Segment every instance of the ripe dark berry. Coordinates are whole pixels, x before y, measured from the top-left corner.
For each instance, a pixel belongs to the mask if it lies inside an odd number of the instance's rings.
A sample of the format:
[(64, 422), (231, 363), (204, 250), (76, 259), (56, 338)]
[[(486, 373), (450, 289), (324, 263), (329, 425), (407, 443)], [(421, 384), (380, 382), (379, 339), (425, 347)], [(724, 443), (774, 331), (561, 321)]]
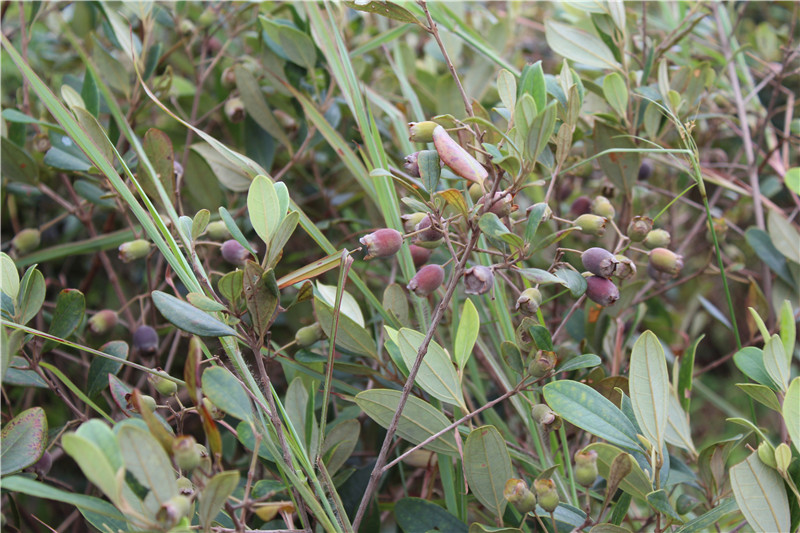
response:
[(222, 256), (227, 262), (238, 266), (243, 265), (246, 260), (251, 256), (247, 249), (242, 246), (239, 242), (233, 239), (229, 239), (224, 242), (221, 247), (221, 252)]
[(591, 276), (586, 278), (587, 286), (586, 294), (588, 298), (604, 307), (612, 305), (619, 299), (620, 295), (619, 291), (615, 284), (606, 278), (597, 276)]
[(615, 271), (619, 262), (612, 253), (602, 248), (596, 247), (592, 247), (583, 252), (581, 258), (584, 268), (595, 275), (607, 278), (611, 276)]
[(154, 328), (146, 325), (141, 325), (133, 332), (133, 344), (136, 349), (143, 353), (152, 354), (157, 350), (159, 342), (158, 334)]

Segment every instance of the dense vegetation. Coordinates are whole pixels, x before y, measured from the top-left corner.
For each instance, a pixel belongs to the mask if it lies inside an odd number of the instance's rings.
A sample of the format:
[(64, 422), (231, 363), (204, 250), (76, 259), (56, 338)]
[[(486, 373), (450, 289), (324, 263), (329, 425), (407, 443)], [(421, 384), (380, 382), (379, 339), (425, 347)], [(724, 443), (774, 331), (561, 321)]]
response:
[(800, 351), (795, 340), (800, 304), (799, 3), (583, 2), (397, 3), (359, 0), (341, 3), (2, 2), (2, 454), (0, 464), (4, 531), (324, 531), (483, 532), (796, 531), (800, 522)]

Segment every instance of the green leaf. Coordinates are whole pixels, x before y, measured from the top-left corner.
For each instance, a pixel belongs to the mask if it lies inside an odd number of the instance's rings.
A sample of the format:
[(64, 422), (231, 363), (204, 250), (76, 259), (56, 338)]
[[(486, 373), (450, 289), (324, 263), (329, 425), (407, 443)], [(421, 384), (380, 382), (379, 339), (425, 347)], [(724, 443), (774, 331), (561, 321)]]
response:
[(7, 254), (0, 252), (0, 290), (10, 298), (13, 300), (17, 298), (20, 286), (20, 281), (18, 272), (15, 263)]
[(498, 517), (502, 517), (507, 503), (503, 494), (505, 483), (513, 477), (511, 462), (505, 440), (494, 426), (488, 425), (474, 429), (467, 438), (464, 447), (464, 470), (471, 491), (481, 503)]
[(206, 484), (199, 497), (197, 513), (200, 521), (200, 525), (207, 530), (229, 497), (237, 487), (240, 475), (239, 471), (229, 471), (221, 472), (213, 476)]
[(566, 286), (566, 281), (563, 279), (545, 270), (534, 268), (520, 268), (514, 270), (531, 282), (542, 285), (553, 284), (558, 284)]
[[(340, 312), (351, 319), (361, 327), (365, 327), (366, 325), (361, 309), (356, 299), (349, 293), (343, 290), (341, 295)], [(336, 301), (337, 287), (333, 285), (326, 285), (318, 281), (315, 286), (317, 292), (320, 298), (333, 309)]]
[[(118, 374), (123, 364), (117, 361), (100, 357), (94, 357), (91, 362), (89, 367), (86, 392), (90, 398), (96, 396), (109, 385), (108, 376)], [(120, 359), (127, 360), (129, 352), (129, 345), (123, 341), (111, 341), (100, 347), (99, 351), (107, 353)]]
[(269, 245), (271, 236), (276, 230), (283, 216), (279, 209), (280, 203), (272, 180), (264, 176), (256, 176), (253, 180), (249, 188), (247, 199), (247, 203), (250, 220), (253, 228), (265, 244)]
[(467, 526), (442, 507), (434, 503), (421, 498), (415, 498), (407, 497), (399, 500), (394, 507), (395, 519), (404, 533), (429, 533), (433, 531), (443, 533), (467, 533)]
[(540, 224), (548, 207), (547, 203), (541, 202), (534, 205), (528, 213), (528, 218), (524, 235), (525, 242), (532, 245)]
[(591, 368), (601, 365), (602, 361), (600, 357), (594, 354), (580, 354), (565, 361), (556, 368), (556, 373), (568, 372), (585, 368)]
[(577, 298), (581, 296), (586, 292), (587, 286), (585, 278), (580, 274), (569, 268), (561, 268), (554, 273), (559, 278), (563, 280), (562, 284), (567, 287), (574, 298)]
[(261, 88), (258, 82), (250, 71), (242, 65), (235, 65), (234, 70), (237, 89), (247, 112), (259, 126), (282, 144), (289, 152), (289, 156), (293, 155), (293, 148), (284, 128), (279, 123), (267, 103)]
[(547, 92), (546, 83), (542, 67), (542, 62), (539, 60), (533, 64), (525, 66), (520, 77), (520, 82), (518, 88), (518, 93), (517, 97), (521, 98), (523, 94), (527, 94), (531, 96), (535, 104), (535, 109), (544, 109), (546, 105)]
[[(631, 495), (637, 498), (645, 499), (647, 494), (653, 490), (650, 480), (632, 456), (627, 454), (630, 460), (631, 471), (628, 475), (624, 477), (620, 483), (619, 488)], [(597, 465), (599, 474), (606, 480), (609, 478), (612, 464), (618, 455), (624, 452), (618, 448), (609, 444), (603, 443), (593, 443), (585, 448), (585, 450), (594, 450), (598, 455)]]
[[(787, 188), (799, 195), (800, 195), (800, 167), (794, 167), (787, 170), (784, 176), (784, 182)], [(5, 110), (4, 113), (5, 117)]]
[(780, 310), (778, 319), (780, 336), (782, 340), (787, 359), (791, 361), (795, 348), (797, 329), (796, 322), (794, 317), (792, 305), (788, 300), (784, 300)]
[(783, 402), (782, 412), (783, 418), (787, 428), (787, 432), (795, 448), (800, 452), (800, 377), (796, 377), (792, 381), (787, 389)]
[(746, 383), (748, 384), (737, 383), (736, 386), (748, 395), (748, 396), (771, 409), (780, 412), (781, 410), (781, 405), (774, 391), (765, 385)]
[(210, 211), (207, 209), (200, 209), (195, 215), (192, 220), (191, 233), (190, 231), (191, 239), (194, 241), (204, 233), (210, 221)]
[(223, 207), (219, 207), (218, 211), (229, 232), (233, 238), (254, 256), (257, 254), (252, 247), (236, 224), (233, 218), (227, 210)]
[(229, 371), (225, 368), (220, 366), (207, 367), (202, 375), (202, 389), (205, 396), (217, 407), (228, 414), (240, 420), (249, 420), (253, 417), (251, 403), (247, 393), (238, 379)]
[(217, 301), (210, 298), (204, 294), (191, 292), (186, 297), (190, 304), (203, 311), (210, 312), (216, 312), (226, 310), (226, 306)]
[(729, 472), (731, 487), (738, 505), (751, 527), (756, 531), (790, 531), (790, 515), (789, 504), (783, 481), (775, 470), (770, 468), (763, 464), (754, 452), (744, 461), (731, 468)]
[(274, 317), (279, 302), (280, 294), (272, 268), (265, 271), (260, 265), (252, 261), (247, 261), (244, 268), (243, 286), (246, 303), (254, 330), (261, 338), (265, 335)]
[(118, 495), (119, 491), (117, 473), (120, 466), (114, 467), (100, 447), (90, 439), (75, 432), (69, 432), (62, 436), (62, 445), (65, 451), (78, 465), (86, 478), (96, 486), (113, 502), (119, 502)]
[(25, 273), (20, 283), (19, 292), (17, 297), (16, 312), (17, 323), (24, 325), (37, 315), (45, 299), (46, 285), (42, 273), (36, 269), (35, 265), (29, 268)]
[(670, 391), (668, 399), (668, 417), (664, 439), (669, 443), (692, 452), (696, 457), (697, 453), (691, 435), (691, 427), (689, 423), (689, 418), (675, 395)]
[(779, 214), (777, 210), (771, 209), (768, 215), (768, 229), (770, 237), (775, 247), (790, 261), (796, 264), (800, 264), (800, 234), (789, 221)]
[(441, 173), (440, 158), (436, 150), (422, 150), (418, 152), (417, 160), (420, 178), (426, 189), (432, 194), (437, 191)]
[(679, 361), (679, 365), (676, 395), (680, 402), (682, 407), (686, 412), (690, 412), (691, 395), (693, 378), (695, 355), (699, 344), (703, 339), (705, 335), (702, 335), (691, 343)]
[(160, 198), (157, 187), (153, 180), (154, 178), (158, 180), (169, 198), (174, 202), (176, 197), (175, 187), (176, 183), (173, 146), (170, 137), (162, 131), (151, 127), (145, 134), (142, 141), (142, 149), (154, 168), (155, 176), (150, 176), (149, 172), (143, 171), (138, 172), (138, 178), (142, 187), (150, 198)]
[(459, 369), (463, 369), (472, 353), (473, 348), (478, 336), (480, 328), (480, 318), (474, 305), (468, 297), (464, 303), (459, 319), (458, 327), (454, 343), (454, 359)]
[(498, 76), (497, 87), (498, 94), (503, 104), (508, 111), (513, 111), (515, 107), (517, 94), (517, 89), (516, 78), (512, 73), (505, 69), (501, 69)]
[[(66, 339), (75, 331), (83, 320), (85, 309), (85, 299), (83, 293), (76, 289), (64, 289), (59, 294), (56, 301), (56, 305), (48, 333), (54, 336)], [(41, 352), (46, 352), (52, 350), (58, 343), (48, 340), (44, 344)]]
[[(449, 426), (450, 422), (441, 412), (426, 402), (413, 396), (409, 396), (399, 420), (397, 434), (402, 438), (416, 445)], [(402, 392), (388, 389), (371, 389), (360, 393), (355, 398), (356, 403), (368, 416), (384, 428), (388, 427), (398, 407)], [(453, 432), (449, 431), (423, 447), (434, 452), (441, 453), (451, 456), (459, 456), (459, 451), (455, 441)]]
[(39, 169), (37, 163), (27, 151), (13, 143), (5, 136), (0, 139), (0, 169), (4, 178), (10, 181), (14, 181), (33, 185), (37, 185), (39, 180)]
[[(338, 320), (338, 330), (336, 336), (336, 344), (342, 348), (357, 354), (363, 355), (377, 359), (376, 344), (369, 332), (345, 314), (340, 313)], [(326, 335), (330, 338), (332, 333), (334, 316), (332, 307), (319, 298), (314, 298), (314, 308), (317, 319)]]
[(274, 268), (282, 254), (284, 248), (294, 232), (300, 219), (300, 214), (296, 211), (291, 211), (282, 221), (272, 236), (268, 249), (267, 267)]
[(540, 111), (530, 124), (525, 146), (526, 156), (535, 161), (544, 150), (548, 143), (554, 131), (557, 116), (556, 107), (556, 102), (552, 101), (543, 111)]
[(419, 21), (411, 12), (391, 1), (370, 1), (366, 3), (357, 3), (351, 0), (345, 0), (344, 4), (349, 7), (358, 11), (378, 14), (391, 19), (406, 23), (415, 23), (424, 27)]
[[(437, 343), (431, 339), (416, 377), (416, 384), (432, 396), (440, 400), (466, 409), (460, 379), (447, 352)], [(403, 327), (399, 332), (398, 343), (402, 356), (407, 368), (411, 369), (417, 357), (418, 352), (425, 338), (425, 334)]]
[(47, 437), (48, 425), (44, 410), (40, 407), (32, 407), (20, 413), (4, 426), (0, 435), (2, 446), (0, 450), (0, 474), (5, 475), (21, 470), (35, 463), (43, 454), (47, 445)]
[(738, 511), (738, 507), (734, 498), (730, 498), (725, 500), (719, 505), (694, 519), (688, 522), (674, 532), (677, 533), (700, 533), (706, 531), (711, 527), (720, 522), (725, 515)]
[(664, 350), (655, 334), (648, 329), (637, 340), (633, 348), (630, 361), (629, 390), (632, 406), (638, 423), (644, 435), (657, 450), (662, 450), (667, 423), (668, 411), (669, 381)]
[(178, 494), (178, 490), (175, 473), (170, 460), (160, 443), (146, 430), (140, 427), (131, 425), (125, 425), (116, 433), (126, 470), (132, 474), (141, 485), (149, 489), (158, 504), (162, 505)]
[(613, 69), (618, 70), (620, 66), (615, 59), (610, 49), (596, 36), (571, 26), (548, 19), (545, 24), (546, 41), (552, 50), (566, 58), (591, 67), (602, 69)]
[(599, 393), (587, 385), (572, 380), (562, 380), (549, 383), (543, 388), (544, 396), (551, 408), (564, 419), (586, 431), (617, 445), (634, 450), (640, 450), (636, 429), (624, 414), (613, 404)]
[(263, 27), (270, 37), (280, 45), (288, 60), (309, 70), (313, 69), (316, 62), (316, 48), (312, 40), (308, 35), (293, 27), (286, 25), (274, 22), (261, 15), (259, 18)]
[(50, 371), (54, 375), (74, 394), (108, 421), (113, 423), (113, 419), (101, 408), (94, 402), (78, 387), (60, 370), (54, 366), (48, 363), (40, 362), (40, 366)]
[(333, 428), (326, 432), (325, 438), (319, 454), (324, 457), (326, 468), (332, 477), (345, 463), (349, 459), (358, 443), (361, 428), (358, 420), (350, 419), (337, 423)]
[[(629, 152), (617, 152), (604, 155), (598, 158), (598, 163), (608, 179), (618, 188), (624, 191), (626, 195), (630, 193), (638, 178), (641, 157), (639, 153)], [(613, 149), (635, 149), (636, 145), (624, 132), (611, 127), (597, 120), (592, 135), (595, 153)]]
[(605, 77), (603, 81), (603, 94), (610, 106), (617, 112), (620, 117), (625, 118), (627, 113), (628, 99), (628, 94), (624, 79), (619, 73), (613, 72)]
[(768, 265), (771, 270), (792, 287), (796, 286), (788, 266), (786, 257), (776, 248), (768, 233), (758, 228), (754, 227), (750, 227), (745, 232), (745, 238), (747, 242), (753, 250), (758, 258)]
[(503, 223), (496, 214), (489, 212), (483, 214), (479, 220), (479, 227), (488, 237), (505, 242), (513, 246), (518, 248), (522, 246), (523, 242), (522, 238), (510, 231)]
[(212, 170), (221, 184), (225, 187), (235, 192), (242, 192), (249, 189), (251, 182), (249, 174), (244, 170), (240, 164), (232, 160), (235, 156), (227, 155), (220, 152), (218, 148), (209, 144), (203, 143), (195, 143), (190, 148), (203, 158)]
[(679, 523), (683, 523), (683, 520), (670, 504), (668, 495), (664, 489), (661, 489), (647, 494), (646, 500), (655, 510), (671, 519), (673, 521)]
[(167, 320), (180, 329), (199, 336), (219, 337), (236, 335), (236, 331), (217, 319), (186, 302), (160, 291), (153, 291), (151, 295), (154, 304), (159, 311)]
[(751, 346), (742, 348), (735, 353), (733, 358), (735, 364), (744, 375), (756, 382), (774, 389), (778, 387), (767, 372), (764, 363), (764, 359), (763, 350)]
[(765, 370), (775, 384), (777, 384), (781, 390), (785, 391), (789, 381), (790, 375), (789, 363), (784, 352), (782, 341), (777, 334), (766, 341), (763, 352), (763, 359)]

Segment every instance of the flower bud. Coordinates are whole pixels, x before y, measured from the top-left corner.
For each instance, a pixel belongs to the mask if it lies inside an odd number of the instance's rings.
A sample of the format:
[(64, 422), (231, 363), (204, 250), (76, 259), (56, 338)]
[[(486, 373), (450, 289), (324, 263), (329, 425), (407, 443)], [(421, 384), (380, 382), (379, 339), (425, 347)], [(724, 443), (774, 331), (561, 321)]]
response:
[(534, 481), (534, 487), (537, 497), (539, 506), (549, 513), (554, 512), (559, 503), (559, 496), (554, 483), (551, 479), (538, 479)]
[(699, 502), (697, 499), (687, 494), (682, 494), (677, 498), (675, 510), (681, 515), (685, 515), (689, 513), (696, 507)]
[(413, 177), (420, 177), (420, 174), (418, 162), (418, 156), (419, 152), (415, 152), (404, 157), (404, 168), (409, 175)]
[(188, 515), (191, 509), (191, 501), (186, 496), (178, 495), (171, 498), (164, 503), (156, 513), (156, 519), (160, 525), (166, 529), (169, 529), (176, 525), (181, 519)]
[(414, 265), (417, 269), (423, 265), (428, 261), (434, 250), (411, 244), (409, 247)]
[(115, 327), (118, 321), (118, 316), (115, 311), (108, 309), (104, 309), (94, 314), (88, 321), (88, 327), (93, 334), (101, 335), (106, 333)]
[(304, 348), (312, 345), (323, 337), (324, 333), (319, 323), (315, 323), (298, 329), (295, 335), (295, 343), (300, 347)]
[(636, 275), (637, 269), (635, 263), (629, 258), (621, 254), (617, 254), (615, 257), (618, 262), (614, 274), (618, 278), (622, 280), (630, 278)]
[(591, 214), (583, 214), (576, 218), (573, 222), (574, 225), (579, 227), (583, 233), (596, 236), (602, 236), (605, 232), (605, 228), (607, 221), (607, 219), (603, 217)]
[(433, 142), (433, 132), (436, 127), (439, 126), (436, 122), (430, 121), (424, 121), (420, 122), (413, 122), (409, 123), (409, 141), (427, 143)]
[(583, 252), (581, 258), (584, 268), (595, 275), (607, 278), (613, 274), (618, 266), (618, 262), (614, 254), (602, 248), (596, 247), (592, 247)]
[(542, 303), (542, 296), (539, 290), (535, 288), (527, 288), (519, 296), (516, 303), (516, 308), (523, 316), (534, 316)]
[(410, 214), (402, 215), (401, 218), (403, 222), (403, 226), (406, 233), (411, 233), (415, 231), (417, 226), (427, 215), (427, 213), (421, 212), (417, 212)]
[(652, 230), (653, 220), (645, 216), (634, 216), (628, 226), (626, 234), (632, 242), (640, 242), (644, 240), (648, 233)]
[(403, 241), (403, 236), (399, 231), (389, 228), (384, 228), (376, 231), (361, 238), (360, 242), (367, 247), (367, 253), (364, 259), (367, 260), (374, 258), (390, 257), (396, 254), (401, 248)]
[(12, 241), (12, 245), (17, 252), (21, 254), (26, 254), (38, 248), (41, 242), (41, 234), (39, 230), (34, 228), (27, 228), (18, 232)]
[(491, 268), (482, 265), (478, 265), (467, 269), (464, 273), (465, 294), (480, 295), (485, 293), (492, 289), (494, 281), (494, 274)]
[(661, 229), (654, 229), (647, 233), (643, 241), (644, 246), (650, 249), (669, 246), (671, 238), (668, 231)]
[(213, 240), (220, 240), (225, 239), (230, 237), (230, 233), (223, 220), (215, 221), (209, 223), (206, 229), (208, 237)]
[(536, 504), (536, 496), (528, 487), (524, 480), (511, 478), (505, 483), (503, 495), (505, 499), (514, 506), (517, 511), (524, 515), (535, 510)]
[(649, 265), (653, 270), (667, 274), (672, 278), (676, 277), (680, 272), (683, 267), (683, 257), (665, 248), (654, 248), (649, 253)]
[(417, 296), (422, 297), (426, 296), (434, 292), (444, 281), (444, 270), (442, 266), (437, 264), (430, 264), (422, 267), (410, 281), (407, 286), (407, 289), (414, 292)]
[(532, 377), (540, 378), (550, 374), (555, 368), (557, 361), (557, 357), (555, 353), (551, 351), (539, 350), (530, 362), (528, 366), (528, 372)]
[(200, 463), (201, 457), (200, 450), (198, 450), (196, 441), (194, 437), (190, 435), (180, 435), (173, 439), (172, 444), (172, 454), (179, 469), (186, 471), (190, 471), (196, 468)]
[(580, 196), (574, 200), (570, 207), (570, 214), (577, 217), (581, 215), (587, 214), (591, 212), (591, 200), (586, 196)]
[[(513, 197), (508, 193), (497, 192), (493, 197), (489, 211), (499, 217), (504, 217), (509, 215), (513, 210)], [(484, 197), (486, 202), (489, 202), (488, 198)]]
[(578, 451), (574, 456), (576, 465), (575, 474), (576, 481), (583, 487), (588, 487), (592, 486), (598, 477), (597, 458), (597, 452), (593, 450)]
[(158, 374), (148, 374), (147, 380), (162, 396), (171, 396), (177, 392), (177, 383), (168, 378), (168, 374), (162, 370), (158, 369)]
[(203, 405), (209, 413), (213, 419), (218, 420), (223, 419), (226, 414), (206, 397), (203, 397), (202, 401)]
[(150, 252), (150, 244), (148, 241), (141, 239), (127, 242), (119, 246), (118, 251), (120, 260), (126, 263), (145, 257)]
[(775, 459), (775, 450), (772, 445), (765, 441), (762, 441), (758, 447), (757, 452), (758, 456), (762, 463), (774, 469), (778, 466)]
[(637, 177), (638, 180), (647, 180), (650, 176), (652, 172), (652, 165), (649, 160), (646, 159), (642, 161)]
[(158, 334), (155, 329), (147, 325), (141, 325), (133, 332), (133, 344), (136, 349), (145, 354), (152, 354), (157, 350), (159, 342)]
[(239, 266), (243, 265), (250, 256), (250, 252), (234, 239), (229, 239), (224, 242), (221, 247), (221, 255), (228, 263)]
[(243, 121), (245, 117), (245, 107), (243, 101), (238, 97), (234, 97), (227, 100), (224, 105), (224, 113), (231, 122), (236, 123)]
[(562, 421), (560, 417), (545, 404), (535, 404), (532, 409), (532, 416), (535, 422), (548, 431), (557, 430), (561, 427)]
[(609, 199), (604, 196), (596, 196), (592, 202), (591, 207), (591, 212), (597, 215), (602, 216), (609, 219), (613, 219), (615, 216), (615, 209)]
[(597, 276), (590, 276), (586, 278), (587, 286), (586, 294), (588, 298), (604, 307), (612, 305), (619, 299), (620, 295), (619, 291), (615, 284), (609, 280), (605, 278)]

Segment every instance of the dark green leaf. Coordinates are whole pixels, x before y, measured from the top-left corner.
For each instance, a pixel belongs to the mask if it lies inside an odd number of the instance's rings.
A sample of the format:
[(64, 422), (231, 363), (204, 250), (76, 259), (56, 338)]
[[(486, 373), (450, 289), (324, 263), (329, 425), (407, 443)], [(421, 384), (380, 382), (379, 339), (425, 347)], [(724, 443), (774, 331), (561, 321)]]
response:
[(529, 130), (526, 142), (526, 155), (532, 160), (536, 160), (546, 147), (554, 131), (557, 115), (555, 102), (551, 102), (544, 110), (540, 111), (530, 124)]
[(479, 227), (487, 236), (493, 239), (500, 240), (518, 248), (523, 245), (523, 240), (517, 235), (511, 232), (494, 213), (489, 212), (482, 215), (479, 221)]
[(545, 213), (549, 208), (547, 204), (543, 202), (534, 205), (528, 213), (528, 218), (524, 235), (524, 240), (528, 243), (532, 245), (540, 224)]
[(198, 503), (198, 514), (200, 521), (202, 527), (208, 528), (221, 509), (229, 497), (237, 487), (240, 475), (239, 471), (231, 471), (221, 472), (215, 475), (207, 482), (200, 495)]
[[(123, 365), (119, 362), (101, 357), (95, 357), (90, 364), (88, 373), (87, 386), (87, 394), (90, 398), (96, 396), (109, 385), (108, 375), (115, 375), (119, 372)], [(98, 350), (122, 359), (127, 359), (129, 351), (129, 347), (127, 343), (123, 341), (111, 341), (100, 347)]]
[[(174, 202), (176, 196), (175, 181), (174, 155), (172, 142), (168, 135), (158, 129), (152, 128), (145, 133), (142, 143), (145, 155), (151, 163), (156, 173), (155, 179), (159, 180), (169, 198)], [(137, 178), (150, 199), (160, 199), (156, 186), (143, 166), (139, 166), (142, 170), (138, 173)]]
[(38, 183), (39, 179), (38, 165), (29, 153), (18, 146), (5, 137), (0, 138), (0, 166), (4, 179), (35, 185)]
[(236, 331), (217, 319), (186, 302), (160, 291), (153, 291), (151, 296), (155, 306), (167, 320), (180, 329), (201, 336), (219, 337), (226, 336), (236, 336)]
[(483, 426), (473, 430), (467, 438), (464, 447), (464, 470), (471, 491), (481, 503), (498, 517), (502, 517), (507, 503), (503, 495), (505, 483), (513, 477), (511, 461), (505, 441), (497, 429), (493, 426)]
[(737, 367), (746, 376), (756, 382), (776, 390), (779, 388), (773, 381), (765, 369), (763, 358), (763, 350), (751, 346), (742, 348), (734, 354), (734, 362)]
[(76, 180), (74, 184), (74, 189), (78, 195), (101, 208), (106, 209), (116, 209), (117, 205), (109, 191), (104, 190), (87, 180)]
[(572, 296), (576, 298), (580, 297), (585, 293), (587, 286), (586, 280), (582, 275), (569, 268), (561, 268), (555, 272), (555, 275), (563, 280), (565, 285), (569, 290)]
[(20, 413), (4, 426), (0, 435), (2, 446), (0, 453), (0, 474), (6, 475), (23, 469), (35, 463), (43, 454), (47, 445), (47, 437), (48, 425), (44, 410), (40, 407), (33, 407)]
[[(339, 313), (338, 320), (338, 328), (336, 336), (336, 344), (342, 348), (357, 354), (363, 355), (377, 359), (376, 344), (369, 332), (349, 317), (343, 313)], [(334, 318), (333, 308), (329, 305), (319, 298), (314, 298), (314, 308), (317, 319), (326, 335), (330, 338), (333, 330)]]
[(547, 43), (555, 52), (564, 57), (591, 67), (603, 69), (618, 69), (619, 65), (606, 45), (596, 36), (577, 28), (548, 19), (545, 25), (545, 30)]
[(745, 239), (758, 257), (774, 272), (791, 286), (794, 287), (795, 283), (788, 267), (786, 257), (776, 248), (768, 234), (764, 231), (755, 227), (749, 227), (745, 233)]
[(440, 159), (437, 150), (423, 150), (418, 152), (417, 160), (419, 169), (419, 174), (423, 184), (431, 194), (437, 191), (439, 181), (441, 173)]
[(656, 511), (667, 516), (674, 522), (683, 523), (683, 521), (679, 514), (673, 508), (669, 501), (669, 498), (664, 488), (647, 494), (647, 501)]
[(248, 420), (252, 418), (252, 408), (249, 397), (239, 380), (229, 371), (222, 366), (207, 367), (202, 376), (202, 387), (204, 395), (219, 409), (240, 420)]
[(46, 286), (42, 273), (36, 269), (35, 264), (27, 270), (21, 279), (19, 291), (17, 299), (16, 312), (17, 323), (24, 325), (37, 315), (45, 299)]
[[(240, 443), (249, 450), (253, 451), (256, 441), (250, 421), (244, 420), (237, 425), (237, 437)], [(258, 452), (258, 456), (268, 461), (273, 462), (275, 461), (274, 457), (272, 456), (263, 440), (263, 434), (260, 442)]]
[[(56, 301), (56, 306), (48, 333), (54, 336), (66, 339), (74, 332), (83, 320), (85, 309), (85, 299), (83, 294), (77, 289), (64, 289), (59, 294)], [(42, 350), (44, 352), (52, 350), (58, 343), (49, 340), (44, 343)]]
[(90, 70), (88, 68), (85, 73), (85, 74), (81, 91), (81, 96), (86, 110), (94, 116), (97, 117), (99, 113), (100, 93), (95, 80)]
[(366, 3), (357, 3), (350, 0), (346, 0), (344, 4), (353, 9), (364, 12), (373, 13), (406, 23), (415, 23), (424, 27), (414, 15), (406, 9), (390, 1), (370, 1)]
[[(598, 158), (599, 165), (609, 180), (627, 195), (631, 192), (633, 185), (637, 182), (641, 159), (640, 154), (631, 152), (619, 152), (605, 155)], [(612, 149), (635, 149), (636, 147), (632, 140), (621, 131), (607, 125), (598, 120), (593, 131), (594, 149), (596, 153)]]
[(468, 529), (466, 525), (440, 506), (421, 498), (409, 498), (400, 499), (395, 505), (394, 512), (398, 524), (402, 529), (404, 533), (428, 533), (432, 531), (443, 533), (467, 533)]
[(552, 341), (550, 333), (544, 326), (539, 325), (535, 325), (529, 328), (534, 343), (539, 350), (554, 351), (554, 347)]

